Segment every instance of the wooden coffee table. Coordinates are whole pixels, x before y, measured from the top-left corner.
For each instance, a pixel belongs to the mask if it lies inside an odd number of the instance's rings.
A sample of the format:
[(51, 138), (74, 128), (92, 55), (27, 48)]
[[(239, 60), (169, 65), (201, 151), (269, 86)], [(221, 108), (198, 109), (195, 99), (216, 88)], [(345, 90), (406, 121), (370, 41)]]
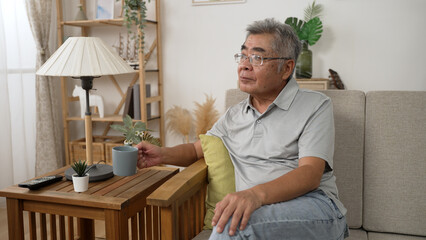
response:
[[(162, 167), (153, 167), (146, 169), (139, 170), (137, 174), (127, 177), (114, 176), (108, 180), (90, 183), (88, 191), (81, 193), (74, 192), (72, 182), (65, 179), (61, 181), (37, 190), (29, 190), (25, 188), (21, 188), (16, 185), (0, 190), (0, 196), (6, 197), (7, 207), (9, 239), (24, 239), (24, 229), (23, 212), (28, 210), (29, 216), (28, 228), (31, 239), (37, 239), (37, 222), (39, 226), (41, 238), (46, 239), (48, 229), (52, 239), (65, 239), (66, 234), (69, 239), (74, 239), (74, 218), (77, 218), (78, 234), (81, 239), (94, 239), (94, 220), (105, 220), (106, 239), (129, 239), (129, 220), (130, 218), (130, 234), (133, 239), (145, 239), (145, 234), (149, 239), (158, 237), (158, 208), (147, 206), (146, 199), (155, 189), (178, 172), (178, 168)], [(44, 175), (63, 174), (70, 167), (65, 167)], [(50, 228), (46, 226), (46, 216), (49, 216)], [(39, 218), (36, 222), (36, 212)]]

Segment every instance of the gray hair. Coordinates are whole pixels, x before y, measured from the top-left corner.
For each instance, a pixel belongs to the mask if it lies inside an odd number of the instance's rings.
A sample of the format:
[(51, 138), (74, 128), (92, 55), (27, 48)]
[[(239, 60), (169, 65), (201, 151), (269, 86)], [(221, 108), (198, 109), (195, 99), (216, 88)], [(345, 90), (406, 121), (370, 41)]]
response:
[[(279, 57), (288, 57), (292, 59), (296, 62), (301, 50), (301, 43), (297, 35), (291, 26), (284, 23), (279, 22), (272, 18), (269, 18), (264, 20), (256, 21), (248, 26), (246, 30), (247, 31), (246, 40), (250, 35), (259, 34), (272, 34), (274, 38), (272, 42), (272, 50), (278, 53)], [(278, 68), (278, 72), (280, 72), (283, 66), (285, 61), (282, 60)]]

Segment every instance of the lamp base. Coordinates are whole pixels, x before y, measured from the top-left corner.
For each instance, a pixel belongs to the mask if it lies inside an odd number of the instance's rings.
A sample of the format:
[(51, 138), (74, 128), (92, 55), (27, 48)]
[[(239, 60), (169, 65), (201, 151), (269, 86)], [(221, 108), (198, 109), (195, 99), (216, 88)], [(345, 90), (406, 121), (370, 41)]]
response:
[[(89, 177), (89, 182), (93, 182), (105, 180), (110, 178), (114, 176), (112, 168), (112, 166), (105, 164), (94, 164), (94, 166), (88, 171)], [(72, 182), (72, 175), (76, 173), (75, 172), (71, 167), (65, 171), (65, 176), (67, 180), (71, 180)]]

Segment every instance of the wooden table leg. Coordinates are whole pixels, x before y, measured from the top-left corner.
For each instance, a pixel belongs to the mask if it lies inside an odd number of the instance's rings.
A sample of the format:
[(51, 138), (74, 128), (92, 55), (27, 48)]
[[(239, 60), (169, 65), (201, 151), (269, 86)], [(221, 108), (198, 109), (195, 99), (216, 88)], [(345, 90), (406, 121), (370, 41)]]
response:
[(23, 214), (23, 209), (21, 200), (8, 198), (6, 199), (7, 205), (8, 227), (9, 240), (20, 239), (24, 240), (24, 235)]
[(79, 218), (78, 221), (78, 227), (79, 231), (80, 239), (87, 239), (94, 240), (95, 238), (94, 224), (94, 220), (92, 219)]
[(125, 210), (120, 211), (116, 210), (105, 210), (105, 221), (106, 239), (116, 239), (127, 240), (129, 239), (128, 220), (127, 214), (125, 214)]

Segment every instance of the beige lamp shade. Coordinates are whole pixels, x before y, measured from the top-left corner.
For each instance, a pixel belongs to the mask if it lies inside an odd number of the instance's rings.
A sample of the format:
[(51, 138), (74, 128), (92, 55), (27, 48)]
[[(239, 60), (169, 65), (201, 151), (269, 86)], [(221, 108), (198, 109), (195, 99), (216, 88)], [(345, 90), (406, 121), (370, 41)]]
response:
[(37, 75), (52, 76), (65, 76), (74, 77), (91, 76), (114, 75), (135, 72), (114, 50), (103, 42), (100, 38), (94, 37), (69, 37), (56, 51), (39, 69), (36, 73)]

